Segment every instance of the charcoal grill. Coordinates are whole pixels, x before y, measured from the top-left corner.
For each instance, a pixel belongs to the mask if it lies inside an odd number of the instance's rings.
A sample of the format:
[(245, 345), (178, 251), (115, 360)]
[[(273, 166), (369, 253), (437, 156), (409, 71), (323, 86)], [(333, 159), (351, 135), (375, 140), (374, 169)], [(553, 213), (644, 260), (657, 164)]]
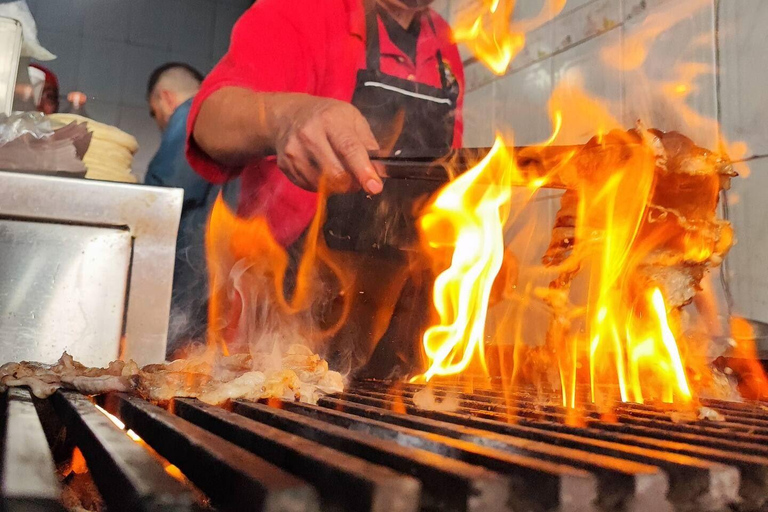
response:
[[(94, 401), (75, 392), (60, 391), (45, 401), (35, 399), (24, 389), (9, 390), (4, 401), (2, 484), (2, 510), (35, 511), (61, 510), (51, 445), (60, 434), (81, 451), (109, 511), (214, 510), (395, 512), (436, 511), (674, 511), (765, 510), (768, 505), (768, 407), (758, 403), (703, 400), (702, 405), (717, 411), (724, 421), (675, 422), (676, 416), (652, 405), (622, 404), (606, 419), (595, 407), (585, 406), (577, 425), (557, 403), (522, 391), (507, 393), (492, 388), (472, 391), (447, 385), (432, 386), (435, 397), (450, 392), (459, 403), (451, 412), (416, 408), (412, 398), (422, 385), (361, 380), (339, 395), (323, 397), (316, 406), (279, 400), (256, 402), (236, 401), (226, 408), (212, 407), (192, 399), (176, 399), (167, 410), (125, 393), (96, 399), (140, 436), (156, 453), (135, 442), (95, 406)], [(187, 479), (176, 479), (163, 468), (168, 462), (178, 467)], [(198, 499), (200, 490), (210, 499), (210, 506)]]

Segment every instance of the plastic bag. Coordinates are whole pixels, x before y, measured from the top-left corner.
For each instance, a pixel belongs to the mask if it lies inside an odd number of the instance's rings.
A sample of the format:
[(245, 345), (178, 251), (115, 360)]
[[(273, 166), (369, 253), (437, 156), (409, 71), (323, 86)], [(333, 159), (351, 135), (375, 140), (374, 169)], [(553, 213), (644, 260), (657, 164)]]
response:
[(28, 134), (37, 139), (51, 136), (53, 133), (53, 128), (49, 119), (39, 112), (20, 112), (7, 116), (0, 113), (0, 146), (1, 146), (23, 135)]
[(17, 20), (22, 24), (23, 41), (22, 45), (21, 56), (32, 58), (42, 61), (49, 61), (55, 59), (56, 56), (43, 47), (39, 42), (37, 35), (37, 28), (36, 23), (27, 4), (26, 0), (16, 0), (9, 2), (0, 1), (0, 17), (5, 17)]

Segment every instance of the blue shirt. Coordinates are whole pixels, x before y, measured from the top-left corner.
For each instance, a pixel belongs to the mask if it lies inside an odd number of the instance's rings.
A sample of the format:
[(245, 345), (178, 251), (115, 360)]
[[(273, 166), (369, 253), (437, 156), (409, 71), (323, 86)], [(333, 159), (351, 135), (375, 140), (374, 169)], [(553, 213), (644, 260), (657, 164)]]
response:
[(187, 162), (185, 155), (187, 117), (192, 103), (191, 98), (174, 111), (164, 132), (159, 149), (149, 164), (145, 180), (146, 185), (181, 188), (185, 191), (177, 242), (168, 344), (169, 352), (185, 341), (204, 339), (207, 322), (207, 302), (208, 292), (204, 242), (206, 223), (212, 206), (220, 190), (219, 186), (212, 185), (195, 172)]

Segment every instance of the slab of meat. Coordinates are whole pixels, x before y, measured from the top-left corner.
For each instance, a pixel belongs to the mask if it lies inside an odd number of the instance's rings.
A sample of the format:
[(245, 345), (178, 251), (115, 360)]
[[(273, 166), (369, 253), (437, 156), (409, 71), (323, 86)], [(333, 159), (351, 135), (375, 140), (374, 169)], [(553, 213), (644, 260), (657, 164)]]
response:
[(133, 392), (151, 401), (161, 403), (179, 397), (198, 398), (210, 404), (219, 404), (236, 399), (280, 398), (314, 403), (324, 394), (344, 391), (343, 377), (337, 372), (329, 371), (327, 362), (302, 345), (291, 345), (284, 355), (240, 354), (225, 356), (204, 349), (185, 358), (161, 364), (148, 365), (140, 369), (135, 362), (112, 361), (107, 368), (90, 368), (78, 363), (66, 351), (55, 365), (47, 365), (31, 362), (9, 363), (0, 367), (0, 385), (4, 387), (28, 386), (37, 398), (46, 398), (60, 388), (71, 389), (90, 395), (112, 392)]
[[(651, 281), (661, 289), (668, 306), (678, 308), (690, 302), (698, 290), (701, 280), (709, 267), (719, 265), (733, 243), (733, 232), (729, 223), (717, 218), (717, 207), (720, 191), (730, 188), (730, 179), (736, 175), (728, 160), (720, 155), (698, 147), (688, 138), (676, 132), (665, 133), (640, 126), (627, 132), (612, 132), (604, 137), (592, 139), (576, 154), (560, 178), (569, 188), (561, 198), (561, 207), (556, 216), (549, 247), (543, 258), (543, 264), (552, 267), (562, 265), (571, 255), (577, 243), (576, 237), (580, 192), (588, 183), (605, 184), (616, 168), (623, 166), (643, 152), (654, 167), (654, 182), (645, 214), (631, 250), (643, 258), (635, 264), (639, 277)], [(552, 287), (561, 288), (572, 280), (562, 277)], [(571, 278), (579, 262), (573, 262), (567, 272)]]

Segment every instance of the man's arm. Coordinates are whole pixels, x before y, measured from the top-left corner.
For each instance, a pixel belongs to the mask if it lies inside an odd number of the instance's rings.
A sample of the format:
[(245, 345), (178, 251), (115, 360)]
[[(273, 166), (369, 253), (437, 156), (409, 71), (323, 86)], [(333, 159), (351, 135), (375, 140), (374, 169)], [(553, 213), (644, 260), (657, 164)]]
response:
[(368, 192), (374, 194), (381, 191), (382, 183), (368, 156), (368, 151), (378, 149), (378, 145), (365, 118), (354, 106), (346, 102), (299, 93), (256, 92), (247, 88), (223, 87), (209, 96), (202, 104), (192, 131), (194, 143), (214, 160), (226, 166), (240, 167), (257, 158), (276, 155), (278, 166), (297, 185), (310, 190), (316, 190), (321, 177), (325, 177), (333, 190), (347, 190), (357, 182)]

